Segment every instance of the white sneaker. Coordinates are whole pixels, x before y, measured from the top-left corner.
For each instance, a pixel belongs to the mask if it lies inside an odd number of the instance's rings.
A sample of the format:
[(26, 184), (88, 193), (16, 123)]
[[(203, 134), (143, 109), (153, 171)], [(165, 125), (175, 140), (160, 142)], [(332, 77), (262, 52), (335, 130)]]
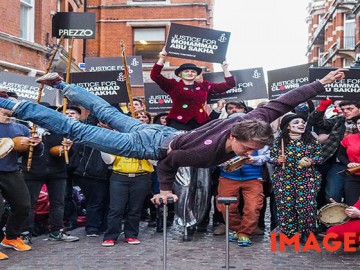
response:
[(58, 233), (60, 234), (56, 234), (50, 233), (48, 239), (48, 240), (55, 241), (74, 242), (79, 240), (79, 238), (74, 236), (72, 236), (68, 235), (70, 234), (66, 234), (63, 232)]

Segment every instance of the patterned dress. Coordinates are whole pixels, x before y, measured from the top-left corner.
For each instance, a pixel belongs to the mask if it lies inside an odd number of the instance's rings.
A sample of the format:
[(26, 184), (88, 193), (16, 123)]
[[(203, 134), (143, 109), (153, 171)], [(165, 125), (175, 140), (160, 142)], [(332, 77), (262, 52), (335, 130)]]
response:
[[(312, 143), (305, 144), (302, 139), (291, 139), (284, 149), (286, 160), (284, 168), (277, 160), (281, 152), (281, 138), (278, 136), (270, 153), (270, 162), (274, 164), (275, 170), (272, 179), (276, 205), (278, 222), (280, 231), (290, 237), (297, 233), (308, 235), (316, 229), (317, 209), (316, 196), (320, 187), (321, 175), (314, 165), (320, 164), (322, 160), (321, 155), (321, 148), (320, 143), (316, 141)], [(298, 163), (303, 157), (307, 157), (311, 159), (312, 165), (306, 168), (301, 168)]]

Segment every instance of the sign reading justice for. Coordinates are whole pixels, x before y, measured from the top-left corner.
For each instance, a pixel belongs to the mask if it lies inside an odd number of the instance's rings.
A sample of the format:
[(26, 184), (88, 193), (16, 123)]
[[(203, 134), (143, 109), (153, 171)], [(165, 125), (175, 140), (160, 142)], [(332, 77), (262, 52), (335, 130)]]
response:
[(230, 32), (221, 31), (205, 28), (176, 24), (172, 23), (170, 29), (165, 48), (168, 56), (202, 61), (213, 63), (222, 63), (226, 58), (226, 54), (230, 36)]

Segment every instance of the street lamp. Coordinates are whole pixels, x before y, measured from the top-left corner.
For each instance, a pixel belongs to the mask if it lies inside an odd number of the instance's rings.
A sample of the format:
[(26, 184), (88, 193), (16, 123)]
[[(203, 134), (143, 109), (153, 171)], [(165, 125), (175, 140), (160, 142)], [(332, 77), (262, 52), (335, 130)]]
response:
[(360, 56), (356, 57), (358, 58), (353, 62), (354, 63), (350, 65), (351, 68), (360, 69)]

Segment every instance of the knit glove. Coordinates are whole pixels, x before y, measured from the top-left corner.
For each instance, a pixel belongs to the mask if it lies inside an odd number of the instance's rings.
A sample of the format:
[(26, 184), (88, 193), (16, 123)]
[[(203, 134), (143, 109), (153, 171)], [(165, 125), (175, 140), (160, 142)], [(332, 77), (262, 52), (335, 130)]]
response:
[(331, 105), (333, 101), (331, 99), (327, 99), (325, 100), (321, 100), (318, 107), (315, 109), (318, 111), (326, 111), (327, 108)]

